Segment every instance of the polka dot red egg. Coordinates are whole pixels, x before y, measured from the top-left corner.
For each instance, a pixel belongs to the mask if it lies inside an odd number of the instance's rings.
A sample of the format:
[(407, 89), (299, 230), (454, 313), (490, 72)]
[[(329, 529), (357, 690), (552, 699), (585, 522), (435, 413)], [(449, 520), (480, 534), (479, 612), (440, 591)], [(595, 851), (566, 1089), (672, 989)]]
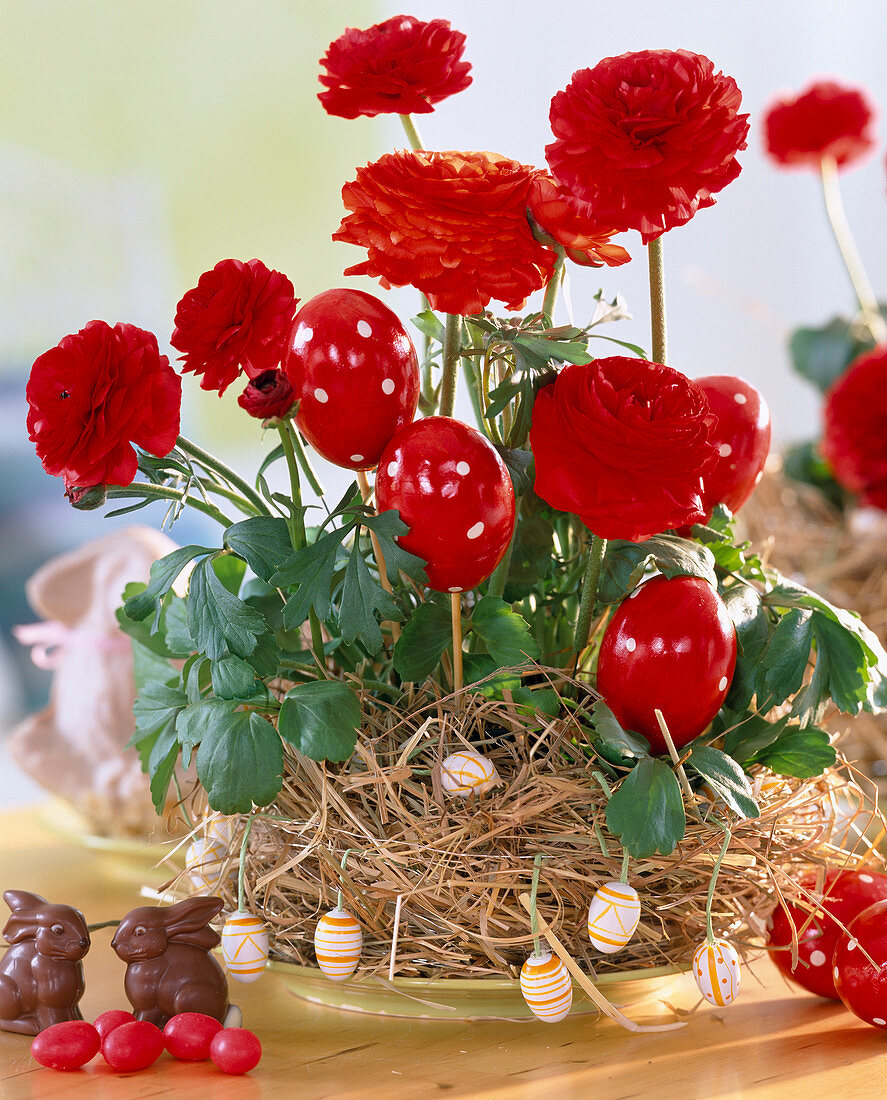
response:
[(509, 546), (515, 523), (515, 497), (507, 469), (490, 442), (476, 430), (455, 419), (437, 416), (418, 420), (394, 437), (381, 458), (376, 483), (376, 499), (379, 510), (397, 509), (411, 531), (397, 540), (405, 549), (426, 561), (429, 587), (439, 591), (456, 592), (471, 589), (491, 574)]
[(703, 732), (720, 708), (728, 692), (736, 664), (737, 648), (735, 630), (724, 603), (713, 587), (702, 578), (683, 576), (668, 579), (660, 575), (646, 582), (621, 604), (605, 631), (599, 654), (597, 687), (623, 727), (643, 735), (649, 740), (654, 754), (668, 751), (653, 710), (661, 709), (676, 746), (682, 746)]
[(282, 364), (300, 404), (296, 419), (298, 427), (317, 452), (336, 465), (356, 470), (374, 468), (391, 436), (414, 419), (419, 395), (418, 361), (413, 344), (396, 315), (374, 296), (355, 289), (330, 289), (308, 300), (295, 316)]
[(887, 1029), (887, 900), (881, 900), (868, 907), (850, 922), (848, 929), (850, 935), (841, 937), (836, 946), (833, 958), (833, 973), (836, 990), (845, 1006), (864, 1021), (878, 1028)]
[(770, 447), (771, 427), (769, 408), (761, 393), (749, 383), (738, 377), (715, 375), (694, 380), (704, 391), (712, 411), (718, 419), (710, 437), (718, 451), (713, 467), (705, 472), (703, 500), (706, 511), (710, 513), (718, 503), (723, 503), (734, 513), (744, 504), (760, 480)]

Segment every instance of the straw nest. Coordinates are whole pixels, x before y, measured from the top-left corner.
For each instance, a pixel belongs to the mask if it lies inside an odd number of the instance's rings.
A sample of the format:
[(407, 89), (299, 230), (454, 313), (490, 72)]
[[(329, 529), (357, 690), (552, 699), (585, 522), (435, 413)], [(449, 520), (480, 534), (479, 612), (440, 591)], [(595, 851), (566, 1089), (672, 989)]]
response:
[[(868, 509), (845, 515), (829, 503), (816, 488), (787, 479), (778, 459), (769, 463), (763, 479), (738, 517), (744, 533), (769, 564), (804, 583), (838, 605), (858, 612), (866, 623), (887, 645), (887, 514)], [(887, 716), (859, 715), (848, 728), (847, 719), (838, 715), (830, 728), (842, 734), (842, 752), (876, 782), (883, 793), (887, 793)]]
[[(428, 684), (406, 714), (375, 698), (363, 698), (366, 721), (354, 755), (343, 765), (320, 764), (291, 752), (286, 761), (284, 787), (275, 804), (253, 817), (246, 850), (245, 905), (270, 925), (275, 958), (315, 966), (312, 939), (318, 917), (335, 905), (341, 888), (344, 906), (363, 924), (364, 945), (358, 977), (393, 973), (398, 977), (515, 977), (533, 944), (529, 919), (517, 898), (530, 891), (534, 858), (543, 853), (537, 908), (577, 961), (591, 974), (673, 965), (686, 967), (706, 930), (706, 893), (725, 832), (710, 816), (724, 811), (699, 794), (690, 808), (685, 838), (672, 854), (630, 861), (629, 880), (642, 896), (642, 920), (634, 940), (617, 955), (601, 956), (590, 947), (585, 931), (588, 906), (596, 887), (621, 875), (623, 850), (605, 826), (607, 791), (596, 776), (602, 767), (573, 719), (534, 718), (510, 702), (469, 695), (460, 702), (436, 697)], [(843, 764), (815, 780), (789, 780), (762, 799), (762, 817), (734, 824), (731, 846), (720, 873), (713, 909), (715, 931), (746, 949), (761, 941), (766, 913), (779, 893), (788, 894), (800, 870), (824, 863), (880, 862), (863, 833), (881, 832), (881, 822), (850, 768)], [(494, 762), (502, 782), (487, 794), (464, 799), (443, 796), (439, 776), (440, 762), (448, 753), (470, 745)], [(224, 871), (237, 865), (246, 818), (237, 818)], [(228, 909), (238, 908), (236, 882), (220, 888)], [(568, 682), (563, 673), (541, 670), (561, 692)], [(339, 868), (345, 851), (350, 850), (344, 872)]]

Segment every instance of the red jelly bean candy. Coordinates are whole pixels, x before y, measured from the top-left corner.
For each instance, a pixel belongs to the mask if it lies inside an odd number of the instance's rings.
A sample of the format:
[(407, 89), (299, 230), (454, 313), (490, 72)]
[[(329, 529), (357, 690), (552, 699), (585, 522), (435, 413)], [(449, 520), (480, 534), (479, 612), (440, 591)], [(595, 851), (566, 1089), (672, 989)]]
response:
[(135, 1017), (131, 1012), (123, 1010), (108, 1010), (97, 1017), (94, 1022), (94, 1026), (98, 1032), (102, 1043), (111, 1031), (125, 1023), (131, 1022), (135, 1021)]
[(211, 1043), (210, 1056), (214, 1065), (223, 1072), (234, 1075), (243, 1074), (254, 1068), (260, 1060), (262, 1051), (259, 1039), (249, 1029), (237, 1028), (224, 1028), (216, 1034)]
[(133, 1072), (148, 1068), (157, 1060), (165, 1048), (163, 1032), (151, 1022), (136, 1020), (119, 1026), (110, 1032), (102, 1044), (102, 1054), (108, 1065), (115, 1070), (121, 1072)]
[(167, 1051), (177, 1059), (192, 1061), (204, 1061), (210, 1058), (210, 1046), (215, 1035), (222, 1030), (222, 1024), (214, 1018), (201, 1013), (191, 1012), (174, 1015), (166, 1024), (163, 1031)]
[(99, 1051), (101, 1044), (99, 1032), (93, 1025), (85, 1021), (66, 1021), (51, 1026), (45, 1029), (34, 1038), (31, 1047), (31, 1054), (41, 1065), (58, 1070), (75, 1070), (89, 1062)]

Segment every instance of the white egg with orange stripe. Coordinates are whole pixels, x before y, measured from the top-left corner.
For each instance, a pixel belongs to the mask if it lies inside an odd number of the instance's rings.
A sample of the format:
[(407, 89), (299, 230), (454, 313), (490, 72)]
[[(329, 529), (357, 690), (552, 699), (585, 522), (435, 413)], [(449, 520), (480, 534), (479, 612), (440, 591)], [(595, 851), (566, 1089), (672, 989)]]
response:
[(473, 794), (484, 794), (499, 782), (499, 775), (494, 764), (478, 752), (471, 750), (462, 750), (450, 754), (442, 761), (440, 771), (441, 785), (445, 793), (466, 798)]
[(716, 939), (710, 943), (706, 941), (699, 946), (694, 954), (692, 968), (696, 983), (704, 998), (714, 1005), (721, 1007), (732, 1004), (739, 994), (741, 982), (741, 970), (739, 957), (733, 946), (724, 940)]
[(235, 824), (235, 818), (213, 810), (202, 822), (203, 834), (207, 841), (221, 844), (227, 849), (233, 840)]
[(587, 925), (588, 934), (593, 946), (604, 953), (613, 953), (624, 947), (632, 937), (639, 923), (641, 908), (638, 893), (629, 884), (616, 881), (610, 881), (603, 884), (596, 892), (589, 906)]
[(572, 1002), (572, 985), (570, 977), (562, 961), (550, 952), (544, 951), (538, 955), (534, 953), (524, 962), (520, 976), (520, 986), (524, 999), (534, 1015), (544, 1022), (555, 1023), (561, 1021), (569, 1014)]
[(229, 974), (238, 981), (246, 983), (253, 982), (262, 976), (266, 969), (269, 956), (269, 938), (266, 926), (258, 917), (248, 911), (238, 910), (231, 915), (224, 924), (221, 936), (221, 949), (224, 962)]
[(335, 981), (343, 981), (351, 977), (357, 968), (362, 948), (362, 930), (356, 919), (346, 911), (337, 907), (323, 916), (318, 923), (314, 938), (314, 945), (318, 966), (327, 977)]
[[(185, 867), (187, 875), (195, 891), (201, 894), (211, 894), (218, 889), (223, 877), (223, 866), (228, 854), (227, 847), (219, 841), (196, 837), (188, 847), (185, 856)], [(224, 878), (229, 878), (236, 872), (230, 867)]]

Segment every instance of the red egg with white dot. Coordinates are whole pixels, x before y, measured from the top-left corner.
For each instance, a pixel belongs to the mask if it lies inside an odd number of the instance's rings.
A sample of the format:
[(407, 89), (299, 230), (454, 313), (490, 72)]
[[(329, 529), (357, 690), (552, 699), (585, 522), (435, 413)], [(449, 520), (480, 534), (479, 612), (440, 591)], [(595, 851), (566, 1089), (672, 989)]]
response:
[(835, 987), (840, 999), (849, 1010), (866, 1022), (881, 1029), (887, 1029), (887, 900), (881, 900), (866, 908), (851, 921), (848, 928), (849, 934), (841, 937), (836, 945), (832, 961)]
[(762, 394), (752, 385), (739, 377), (715, 375), (695, 379), (695, 383), (704, 391), (717, 422), (710, 433), (710, 439), (718, 451), (714, 463), (705, 473), (703, 479), (703, 506), (709, 514), (720, 502), (735, 513), (746, 501), (761, 479), (770, 447), (771, 425), (769, 408)]
[(418, 402), (420, 383), (417, 355), (409, 336), (395, 314), (376, 297), (361, 291), (343, 288), (326, 290), (307, 301), (296, 314), (290, 331), (282, 365), (300, 403), (296, 417), (298, 428), (319, 454), (336, 465), (355, 470), (371, 469), (377, 464), (386, 445), (398, 431), (413, 420)]
[(410, 532), (398, 538), (401, 547), (425, 560), (429, 587), (437, 591), (454, 593), (473, 589), (493, 572), (510, 544), (515, 522), (515, 498), (508, 471), (494, 447), (480, 432), (453, 418), (437, 416), (417, 420), (395, 435), (381, 457), (376, 482), (376, 501), (379, 512), (396, 508)]
[(647, 737), (655, 754), (668, 751), (654, 711), (661, 710), (675, 745), (681, 747), (703, 732), (722, 706), (732, 681), (737, 655), (736, 631), (722, 599), (714, 588), (701, 577), (680, 576), (669, 579), (659, 575), (640, 586), (618, 607), (603, 636), (598, 659), (597, 688), (623, 727)]

